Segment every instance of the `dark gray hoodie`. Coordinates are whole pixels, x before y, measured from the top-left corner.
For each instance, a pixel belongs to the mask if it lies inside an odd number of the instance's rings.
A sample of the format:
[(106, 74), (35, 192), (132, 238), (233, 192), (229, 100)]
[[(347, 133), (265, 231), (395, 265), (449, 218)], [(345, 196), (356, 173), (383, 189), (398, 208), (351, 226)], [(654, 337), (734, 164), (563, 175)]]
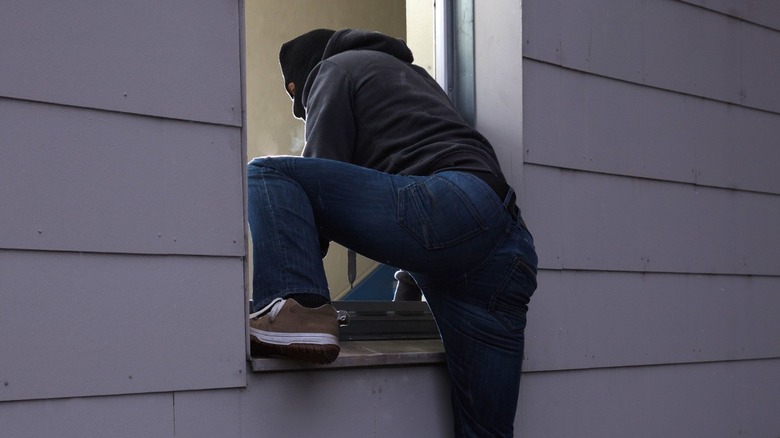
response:
[(412, 53), (403, 41), (379, 33), (356, 30), (343, 30), (337, 32), (329, 39), (322, 60), (310, 73), (303, 89), (302, 101), (306, 111), (304, 156), (338, 160), (394, 174), (428, 175), (445, 170), (459, 170), (477, 173), (486, 172), (503, 178), (496, 156), (489, 142), (461, 118), (441, 88), (425, 70), (413, 64)]

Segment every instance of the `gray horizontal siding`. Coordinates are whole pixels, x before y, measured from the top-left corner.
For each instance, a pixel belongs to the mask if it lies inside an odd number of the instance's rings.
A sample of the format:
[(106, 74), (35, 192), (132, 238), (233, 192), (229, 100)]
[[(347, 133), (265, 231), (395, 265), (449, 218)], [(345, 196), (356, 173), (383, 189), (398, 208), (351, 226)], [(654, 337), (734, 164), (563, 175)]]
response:
[(130, 396), (77, 398), (69, 399), (0, 403), (0, 429), (4, 437), (23, 438), (37, 438), (51, 436), (62, 438), (108, 437), (120, 438), (147, 437), (163, 438), (174, 437), (172, 393), (161, 393)]
[(524, 65), (525, 163), (726, 188), (780, 194), (780, 179), (776, 170), (780, 160), (780, 114), (776, 114), (592, 75), (526, 59)]
[[(453, 436), (449, 384), (444, 366), (425, 366), (337, 370), (315, 373), (256, 374), (251, 376), (247, 389), (240, 401), (242, 412), (242, 432), (244, 436), (256, 436), (257, 431), (263, 431), (263, 436), (307, 437), (324, 436), (357, 438), (368, 437), (384, 438), (407, 437), (445, 438)], [(203, 405), (201, 413), (209, 407)], [(306, 415), (296, 416), (303, 411)]]
[[(414, 437), (446, 437), (452, 435), (451, 415), (446, 398), (447, 384), (443, 368), (400, 368), (387, 369), (253, 375), (247, 389), (201, 391), (11, 403), (0, 404), (0, 429), (17, 438), (28, 438), (54, 435), (65, 438), (91, 436), (134, 437), (140, 436), (171, 437), (175, 436), (236, 438), (265, 436)], [(515, 423), (516, 435), (524, 437), (574, 436), (659, 438), (681, 438), (698, 437), (729, 438), (740, 436), (774, 437), (780, 429), (780, 418), (776, 414), (780, 401), (780, 380), (770, 377), (780, 372), (780, 361), (776, 360), (751, 361), (587, 370), (574, 372), (531, 372), (523, 376), (520, 404)], [(307, 413), (292, 420), (289, 412)]]
[(780, 379), (780, 360), (752, 361), (608, 369), (570, 372), (533, 373), (525, 375), (522, 384), (519, 414), (516, 423), (516, 435), (523, 437), (591, 437), (678, 438), (705, 437), (709, 438), (760, 437), (777, 437), (780, 430)]
[(526, 339), (525, 373), (517, 422), (518, 435), (530, 437), (565, 436), (602, 437), (694, 437), (779, 436), (780, 383), (780, 324), (775, 316), (780, 308), (780, 233), (775, 232), (780, 219), (780, 148), (780, 84), (780, 32), (776, 32), (778, 2), (726, 0), (701, 1), (643, 0), (523, 0), (523, 207), (540, 255), (539, 289), (531, 301)]
[(111, 2), (95, 1), (62, 2), (39, 0), (4, 0), (0, 17), (0, 39), (4, 47), (0, 59), (0, 96), (135, 113), (237, 126), (241, 126), (241, 87), (238, 2), (230, 0), (191, 0)]
[(531, 301), (526, 339), (525, 372), (541, 371), (624, 367), (629, 366), (780, 358), (780, 318), (776, 317), (780, 304), (780, 277), (775, 277), (564, 271), (542, 270), (539, 277), (541, 288)]
[(0, 352), (0, 400), (10, 400), (166, 391), (238, 386), (245, 385), (245, 334), (243, 264), (242, 258), (216, 257), (146, 256), (34, 251), (0, 251)]
[(780, 74), (780, 33), (727, 16), (677, 1), (639, 0), (596, 0), (585, 2), (570, 0), (524, 1), (524, 56), (537, 60), (598, 75), (780, 113), (780, 82), (775, 80)]
[[(144, 393), (246, 386), (246, 338), (244, 264), (245, 248), (243, 178), (245, 155), (242, 140), (241, 25), (239, 0), (144, 0), (132, 2), (13, 0), (4, 2), (0, 19), (0, 152), (0, 203), (3, 212), (0, 233), (0, 390), (0, 401)], [(146, 418), (144, 401), (112, 406), (120, 413), (122, 405), (140, 416), (116, 422), (134, 436), (163, 436), (171, 427), (170, 416)], [(78, 427), (70, 409), (103, 412), (94, 403), (79, 401), (50, 412), (60, 422)], [(113, 428), (100, 422), (83, 434), (72, 432), (71, 436), (110, 435)], [(36, 419), (36, 407), (22, 414), (21, 421)]]
[(3, 157), (0, 163), (0, 203), (4, 211), (3, 225), (0, 229), (0, 248), (107, 252), (118, 253), (244, 255), (241, 129), (237, 128), (114, 113), (0, 98), (0, 111), (3, 115), (3, 129), (0, 141)]
[(0, 431), (6, 436), (17, 438), (36, 438), (48, 436), (67, 438), (98, 437), (128, 438), (145, 437), (165, 438), (169, 437), (208, 438), (304, 437), (381, 438), (410, 437), (443, 438), (452, 436), (452, 417), (449, 401), (449, 386), (444, 366), (423, 366), (258, 374), (250, 375), (247, 389), (227, 389), (148, 394), (0, 403)]
[(780, 196), (712, 188), (531, 165), (525, 167), (525, 216), (539, 245), (540, 267), (556, 269), (719, 274), (780, 275), (780, 233), (774, 232), (780, 220)]
[(752, 0), (748, 1), (732, 0), (681, 0), (688, 3), (715, 11), (774, 29), (780, 30), (780, 3), (775, 0)]

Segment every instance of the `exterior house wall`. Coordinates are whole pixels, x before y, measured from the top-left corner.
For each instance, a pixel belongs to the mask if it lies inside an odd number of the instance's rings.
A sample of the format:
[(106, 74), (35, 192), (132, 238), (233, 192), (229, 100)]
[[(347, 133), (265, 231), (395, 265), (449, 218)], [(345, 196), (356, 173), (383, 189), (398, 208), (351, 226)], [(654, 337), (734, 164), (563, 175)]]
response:
[(240, 7), (237, 1), (46, 2), (21, 0), (4, 2), (0, 19), (0, 154), (0, 203), (2, 210), (0, 241), (0, 401), (142, 393), (246, 386), (245, 331), (242, 112)]
[[(60, 437), (452, 436), (446, 376), (442, 365), (248, 374), (245, 353), (243, 178), (246, 134), (242, 117), (242, 1), (48, 2), (6, 1), (0, 20), (0, 154), (0, 206), (0, 436)], [(575, 0), (478, 0), (475, 5), (477, 124), (493, 142), (536, 239), (540, 256), (540, 287), (531, 304), (524, 375), (516, 424), (517, 436), (735, 437), (780, 435), (780, 372), (778, 234), (773, 229), (780, 220), (777, 132), (780, 111), (778, 7), (771, 1)]]
[(774, 315), (780, 310), (780, 233), (780, 175), (775, 170), (779, 162), (780, 86), (772, 79), (780, 74), (780, 9), (775, 2), (636, 0), (553, 1), (523, 0), (522, 163), (523, 210), (540, 247), (540, 286), (530, 308), (523, 392), (516, 428), (521, 436), (718, 436), (776, 436), (780, 431), (780, 421), (774, 413), (780, 409), (780, 323)]

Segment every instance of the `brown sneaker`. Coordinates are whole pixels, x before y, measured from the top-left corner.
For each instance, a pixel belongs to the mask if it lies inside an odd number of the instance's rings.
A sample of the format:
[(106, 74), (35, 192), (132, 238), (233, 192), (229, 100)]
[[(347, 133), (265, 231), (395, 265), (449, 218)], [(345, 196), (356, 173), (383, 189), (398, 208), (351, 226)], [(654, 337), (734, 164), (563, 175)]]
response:
[(305, 308), (292, 299), (284, 299), (278, 298), (263, 309), (250, 315), (249, 330), (253, 355), (271, 355), (300, 360), (318, 364), (327, 364), (333, 362), (338, 356), (340, 349), (338, 341), (339, 327), (336, 310), (329, 304), (316, 308)]

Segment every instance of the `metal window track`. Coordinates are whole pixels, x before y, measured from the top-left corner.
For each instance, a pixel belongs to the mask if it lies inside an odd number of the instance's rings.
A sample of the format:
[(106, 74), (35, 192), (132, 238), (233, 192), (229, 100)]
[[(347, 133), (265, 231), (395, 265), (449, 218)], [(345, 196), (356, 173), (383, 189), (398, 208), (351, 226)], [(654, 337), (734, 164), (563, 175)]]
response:
[(420, 301), (353, 301), (344, 300), (331, 302), (338, 311), (346, 312), (349, 318), (348, 325), (342, 326), (340, 338), (345, 341), (368, 340), (438, 339), (440, 336), (432, 314), (426, 302)]

